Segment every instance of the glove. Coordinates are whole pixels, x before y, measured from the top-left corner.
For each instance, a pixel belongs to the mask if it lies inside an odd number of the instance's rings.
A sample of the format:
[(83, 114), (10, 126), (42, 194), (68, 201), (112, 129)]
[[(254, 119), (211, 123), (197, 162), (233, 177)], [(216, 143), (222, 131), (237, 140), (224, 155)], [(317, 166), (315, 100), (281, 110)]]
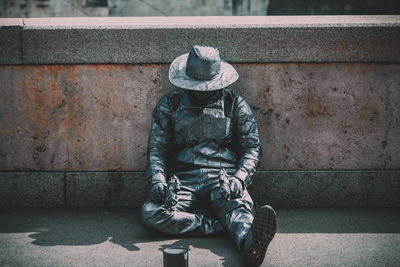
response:
[(159, 182), (159, 183), (154, 184), (151, 189), (150, 192), (149, 196), (151, 201), (158, 203), (163, 203), (165, 199), (166, 195), (166, 191), (167, 185), (168, 184)]
[(231, 199), (239, 198), (243, 196), (244, 187), (242, 181), (238, 178), (234, 176), (228, 178), (229, 182), (230, 193), (231, 195)]

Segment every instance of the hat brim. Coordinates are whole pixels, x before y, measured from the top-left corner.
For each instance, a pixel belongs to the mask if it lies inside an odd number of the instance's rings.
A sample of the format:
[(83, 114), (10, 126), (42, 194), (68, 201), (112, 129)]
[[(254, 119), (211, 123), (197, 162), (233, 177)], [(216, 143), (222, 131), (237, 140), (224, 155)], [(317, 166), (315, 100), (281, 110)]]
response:
[(186, 73), (186, 66), (187, 60), (189, 53), (180, 56), (175, 59), (171, 64), (169, 70), (169, 79), (172, 84), (180, 88), (191, 90), (200, 91), (212, 91), (224, 88), (230, 85), (238, 80), (239, 76), (237, 72), (232, 65), (226, 62), (221, 61), (219, 74), (211, 80), (199, 80), (189, 77)]

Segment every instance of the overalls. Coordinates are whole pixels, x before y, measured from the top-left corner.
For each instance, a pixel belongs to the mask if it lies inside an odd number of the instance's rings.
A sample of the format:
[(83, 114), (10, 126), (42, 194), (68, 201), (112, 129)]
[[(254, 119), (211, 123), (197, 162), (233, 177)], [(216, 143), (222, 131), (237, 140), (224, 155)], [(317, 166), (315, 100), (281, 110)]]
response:
[[(175, 174), (179, 179), (181, 183), (180, 189), (177, 193), (178, 202), (173, 211), (165, 208), (162, 203), (147, 201), (142, 207), (141, 214), (142, 222), (147, 228), (164, 233), (177, 235), (186, 234), (206, 235), (218, 232), (222, 230), (228, 231), (238, 248), (242, 248), (244, 239), (250, 231), (253, 219), (253, 202), (246, 189), (243, 196), (239, 198), (227, 200), (220, 194), (219, 173), (223, 167), (229, 175), (234, 175), (242, 180), (245, 188), (250, 183), (261, 156), (261, 148), (255, 119), (247, 102), (233, 91), (229, 89), (223, 89), (216, 93), (214, 99), (205, 105), (199, 105), (190, 98), (186, 90), (181, 89), (172, 92), (163, 97), (153, 111), (151, 132), (149, 138), (147, 175), (153, 184), (159, 182), (167, 182), (170, 175)], [(211, 216), (207, 216), (198, 212), (199, 208), (207, 209)]]

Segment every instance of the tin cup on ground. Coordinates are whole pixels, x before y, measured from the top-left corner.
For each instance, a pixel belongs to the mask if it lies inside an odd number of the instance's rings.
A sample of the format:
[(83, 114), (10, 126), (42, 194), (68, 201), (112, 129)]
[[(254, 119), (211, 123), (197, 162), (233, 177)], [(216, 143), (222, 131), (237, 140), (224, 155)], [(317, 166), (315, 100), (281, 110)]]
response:
[(164, 249), (163, 250), (163, 261), (164, 267), (188, 267), (188, 250), (184, 248), (166, 248)]

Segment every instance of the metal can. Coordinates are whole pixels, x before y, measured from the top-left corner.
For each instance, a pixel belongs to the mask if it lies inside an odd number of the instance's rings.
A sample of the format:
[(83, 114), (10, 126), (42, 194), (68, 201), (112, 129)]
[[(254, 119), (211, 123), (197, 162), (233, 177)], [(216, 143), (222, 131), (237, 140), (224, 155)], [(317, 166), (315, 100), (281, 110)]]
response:
[(163, 251), (163, 259), (164, 267), (188, 267), (188, 250), (184, 248), (165, 248)]

